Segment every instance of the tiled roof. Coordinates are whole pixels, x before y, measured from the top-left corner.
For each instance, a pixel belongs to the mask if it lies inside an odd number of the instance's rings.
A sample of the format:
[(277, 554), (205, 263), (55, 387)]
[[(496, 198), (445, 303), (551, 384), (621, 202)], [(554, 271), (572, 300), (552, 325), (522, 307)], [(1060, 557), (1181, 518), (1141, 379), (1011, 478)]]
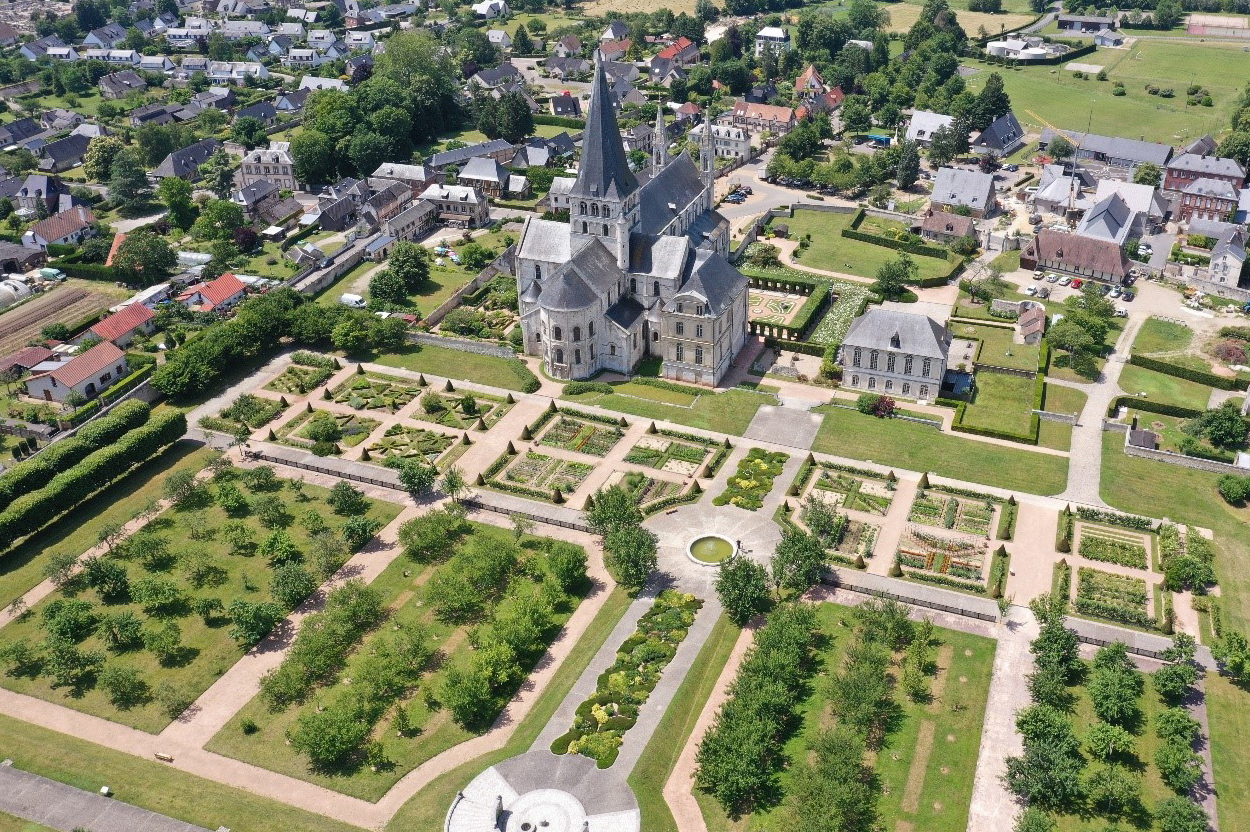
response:
[(49, 373), (58, 383), (67, 387), (72, 387), (102, 372), (117, 363), (125, 360), (125, 353), (109, 341), (103, 341), (84, 353), (76, 356), (57, 369), (53, 370)]
[(53, 242), (60, 240), (91, 225), (96, 219), (93, 213), (88, 209), (80, 206), (69, 209), (37, 223), (29, 230), (38, 237), (46, 241)]
[(105, 266), (112, 266), (115, 257), (122, 243), (126, 239), (127, 235), (122, 232), (117, 232), (114, 237), (111, 244), (110, 249), (105, 261)]
[(244, 285), (233, 273), (227, 272), (201, 288), (200, 292), (210, 306), (215, 307), (246, 289)]
[(1084, 269), (1110, 274), (1117, 277), (1123, 276), (1128, 271), (1128, 262), (1120, 246), (1114, 242), (1043, 228), (1034, 240), (1026, 246), (1026, 254), (1031, 252), (1038, 263), (1057, 261), (1061, 263), (1074, 265)]
[(0, 358), (0, 372), (5, 372), (15, 366), (27, 369), (47, 360), (54, 358), (57, 354), (47, 347), (39, 346), (31, 346)]
[(133, 303), (104, 319), (90, 329), (91, 332), (106, 341), (113, 341), (130, 333), (155, 317), (154, 313), (141, 303)]

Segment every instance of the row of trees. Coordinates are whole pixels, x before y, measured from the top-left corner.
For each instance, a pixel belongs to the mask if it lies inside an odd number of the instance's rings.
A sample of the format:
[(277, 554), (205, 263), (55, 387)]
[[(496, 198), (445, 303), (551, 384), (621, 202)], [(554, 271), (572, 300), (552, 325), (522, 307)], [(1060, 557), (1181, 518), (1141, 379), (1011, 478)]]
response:
[(586, 511), (586, 519), (592, 530), (602, 538), (606, 565), (618, 582), (632, 591), (640, 590), (657, 564), (657, 537), (642, 526), (643, 514), (629, 493), (619, 486), (613, 486), (595, 493), (592, 505)]

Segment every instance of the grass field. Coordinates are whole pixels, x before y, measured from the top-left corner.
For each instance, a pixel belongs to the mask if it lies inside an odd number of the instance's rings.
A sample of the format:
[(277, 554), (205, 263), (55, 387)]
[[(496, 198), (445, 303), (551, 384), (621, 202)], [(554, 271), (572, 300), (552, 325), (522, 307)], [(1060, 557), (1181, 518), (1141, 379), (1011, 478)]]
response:
[(1002, 252), (991, 261), (990, 265), (1005, 273), (1013, 272), (1020, 268), (1020, 264), (1021, 250), (1014, 250)]
[(973, 426), (1021, 434), (1029, 432), (1035, 380), (1024, 377), (983, 371), (976, 374), (976, 391), (974, 399), (965, 408), (964, 423)]
[(1177, 405), (1202, 410), (1206, 409), (1212, 389), (1202, 384), (1133, 365), (1125, 364), (1118, 381), (1119, 387), (1128, 395), (1145, 394), (1145, 398), (1151, 401)]
[(418, 347), (412, 346), (399, 353), (392, 353), (379, 356), (375, 359), (377, 363), (459, 380), (467, 380), (482, 384), (517, 391), (522, 389), (520, 378), (512, 368), (519, 360), (477, 354), (430, 345)]
[[(995, 648), (995, 641), (936, 627), (934, 650), (937, 665), (945, 667), (943, 690), (936, 690), (933, 704), (916, 704), (897, 692), (898, 718), (892, 722), (883, 748), (875, 756), (875, 767), (883, 792), (879, 806), (882, 830), (913, 828), (927, 832), (961, 832), (965, 829)], [(817, 673), (801, 704), (800, 725), (785, 742), (784, 753), (792, 761), (800, 759), (817, 733), (830, 724), (824, 677), (834, 672), (843, 660), (854, 618), (849, 608), (827, 603), (816, 606), (818, 624), (825, 641), (818, 657)], [(711, 832), (782, 832), (788, 828), (786, 813), (776, 805), (735, 822), (727, 817), (711, 796), (695, 792)], [(790, 773), (784, 770), (778, 778), (779, 798), (788, 788)]]
[(332, 306), (338, 304), (340, 296), (344, 293), (350, 292), (352, 285), (362, 274), (370, 269), (375, 268), (378, 264), (368, 259), (363, 259), (315, 296), (315, 303)]
[(713, 628), (692, 669), (688, 672), (676, 694), (670, 702), (658, 727), (628, 779), (638, 800), (642, 819), (642, 828), (652, 832), (679, 832), (662, 792), (686, 743), (692, 741), (691, 733), (715, 684), (728, 660), (741, 631), (723, 615)]
[[(1037, 15), (1029, 12), (1006, 12), (995, 14), (967, 11), (966, 2), (958, 0), (952, 6), (956, 11), (956, 17), (960, 25), (970, 37), (975, 37), (982, 26), (988, 33), (995, 34), (1006, 29), (1012, 29), (1031, 22)], [(890, 23), (886, 31), (903, 33), (909, 30), (919, 18), (922, 10), (922, 5), (908, 2), (883, 3), (890, 17)]]
[(812, 449), (819, 452), (906, 468), (993, 486), (1039, 494), (1056, 494), (1066, 487), (1068, 461), (1064, 458), (975, 440), (941, 432), (931, 427), (901, 420), (880, 419), (843, 408), (820, 407), (815, 410), (825, 416)]
[[(1079, 390), (1054, 384), (1047, 384), (1045, 393), (1044, 410), (1060, 413), (1081, 413), (1087, 399), (1086, 394)], [(1060, 450), (1069, 450), (1071, 445), (1072, 426), (1062, 422), (1050, 421), (1044, 419), (1040, 421), (1039, 446)]]
[(54, 832), (51, 828), (10, 815), (4, 813), (0, 813), (0, 832)]
[(409, 300), (424, 318), (449, 298), (458, 290), (473, 279), (476, 275), (459, 268), (431, 266), (429, 280), (425, 281), (417, 291), (409, 295)]
[(1040, 347), (1036, 345), (1019, 344), (1013, 343), (1014, 329), (985, 325), (980, 326), (956, 323), (951, 325), (954, 337), (981, 339), (982, 344), (976, 360), (981, 363), (1023, 370), (1037, 370)]
[(591, 392), (575, 395), (564, 395), (560, 398), (573, 402), (598, 406), (642, 417), (673, 422), (698, 428), (736, 435), (743, 434), (761, 405), (777, 403), (774, 396), (741, 389), (731, 389), (712, 395), (701, 395), (690, 405), (674, 400), (682, 394), (638, 384), (619, 383), (612, 385), (623, 392), (610, 394)]
[(107, 488), (0, 558), (0, 606), (5, 606), (44, 580), (43, 570), (50, 555), (55, 552), (68, 552), (80, 554), (98, 544), (98, 530), (105, 525), (126, 522), (134, 518), (144, 506), (161, 498), (164, 479), (176, 470), (200, 471), (214, 454), (211, 450), (189, 442), (180, 442), (153, 460), (137, 468), (122, 480)]
[[(811, 234), (811, 245), (802, 255), (799, 262), (808, 267), (874, 278), (879, 268), (886, 263), (897, 259), (899, 253), (892, 249), (842, 237), (840, 232), (848, 226), (855, 215), (816, 211), (798, 211), (793, 218), (783, 221), (789, 227), (790, 238), (795, 239)], [(932, 257), (911, 256), (918, 269), (918, 277), (924, 279), (949, 273), (951, 261)]]
[(1191, 344), (1194, 333), (1186, 324), (1150, 317), (1142, 324), (1132, 344), (1132, 351), (1136, 353), (1147, 354), (1184, 350)]
[[(974, 61), (965, 62), (979, 71), (968, 79), (968, 89), (978, 93), (991, 71), (999, 71), (1015, 112), (1025, 129), (1035, 133), (1047, 126), (1081, 130), (1107, 135), (1120, 135), (1177, 145), (1207, 133), (1218, 135), (1225, 131), (1243, 80), (1225, 69), (1231, 61), (1242, 60), (1242, 44), (1208, 42), (1200, 44), (1141, 40), (1131, 50), (1100, 50), (1079, 60), (1083, 63), (1105, 66), (1110, 80), (1078, 79), (1060, 67), (1041, 66), (1009, 70)], [(1190, 82), (1204, 85), (1214, 98), (1214, 107), (1187, 107), (1185, 91)], [(1175, 97), (1168, 99), (1146, 93), (1145, 84), (1175, 89)], [(1118, 97), (1111, 95), (1112, 81), (1122, 80), (1127, 94)]]

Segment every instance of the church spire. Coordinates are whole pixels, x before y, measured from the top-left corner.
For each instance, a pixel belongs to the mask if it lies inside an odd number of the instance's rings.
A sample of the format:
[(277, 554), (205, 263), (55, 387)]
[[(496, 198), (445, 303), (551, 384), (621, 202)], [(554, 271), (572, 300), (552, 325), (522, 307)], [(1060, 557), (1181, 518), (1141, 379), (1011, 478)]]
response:
[(571, 191), (571, 196), (621, 203), (638, 188), (637, 180), (628, 165), (604, 68), (601, 54), (596, 52), (595, 71), (577, 179)]
[(664, 119), (664, 112), (665, 104), (662, 98), (657, 103), (657, 116), (653, 136), (653, 164), (657, 172), (665, 167), (668, 163), (667, 146), (667, 134)]

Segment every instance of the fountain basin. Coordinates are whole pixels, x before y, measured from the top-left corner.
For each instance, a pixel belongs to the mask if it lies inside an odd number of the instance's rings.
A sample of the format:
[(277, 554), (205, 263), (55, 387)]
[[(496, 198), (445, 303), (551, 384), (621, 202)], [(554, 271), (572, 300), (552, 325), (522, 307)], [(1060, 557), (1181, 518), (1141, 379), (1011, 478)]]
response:
[(702, 565), (715, 566), (733, 557), (735, 553), (735, 545), (727, 539), (718, 535), (704, 535), (690, 542), (688, 546), (688, 556), (694, 561)]

